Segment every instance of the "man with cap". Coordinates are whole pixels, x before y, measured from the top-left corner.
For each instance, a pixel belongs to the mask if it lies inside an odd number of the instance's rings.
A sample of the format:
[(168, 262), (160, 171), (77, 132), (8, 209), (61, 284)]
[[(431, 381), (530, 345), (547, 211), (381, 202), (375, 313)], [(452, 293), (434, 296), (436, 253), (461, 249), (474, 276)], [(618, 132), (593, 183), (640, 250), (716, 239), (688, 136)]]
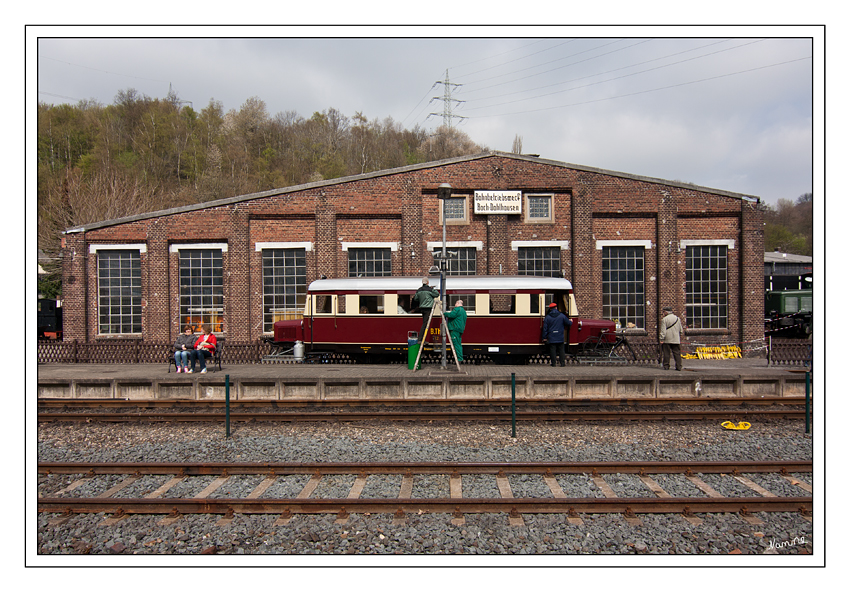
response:
[(422, 278), (422, 285), (416, 292), (413, 298), (413, 304), (418, 307), (422, 315), (422, 325), (418, 337), (418, 343), (422, 344), (427, 341), (427, 332), (429, 329), (428, 323), (435, 300), (439, 300), (439, 291), (430, 286), (430, 279), (427, 275)]
[(661, 320), (659, 327), (659, 340), (662, 345), (662, 363), (663, 369), (670, 370), (670, 355), (672, 351), (675, 364), (675, 368), (678, 372), (682, 370), (682, 361), (680, 345), (681, 334), (684, 330), (680, 318), (672, 313), (672, 307), (666, 306), (663, 309), (664, 316)]
[(549, 311), (544, 320), (542, 331), (542, 342), (548, 343), (551, 363), (552, 368), (556, 366), (556, 353), (561, 366), (565, 367), (565, 342), (572, 322), (566, 315), (559, 311), (555, 302), (549, 304)]

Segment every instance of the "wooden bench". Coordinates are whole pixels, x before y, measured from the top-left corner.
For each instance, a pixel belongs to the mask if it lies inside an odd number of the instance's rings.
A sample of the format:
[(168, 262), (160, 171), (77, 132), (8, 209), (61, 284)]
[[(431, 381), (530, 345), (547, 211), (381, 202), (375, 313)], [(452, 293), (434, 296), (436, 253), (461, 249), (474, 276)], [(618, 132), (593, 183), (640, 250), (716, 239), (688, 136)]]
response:
[[(226, 338), (222, 337), (218, 337), (216, 341), (216, 347), (212, 358), (207, 363), (207, 367), (215, 371), (216, 365), (219, 372), (222, 369), (221, 362), (221, 355), (225, 345)], [(173, 348), (168, 352), (168, 372), (170, 373), (172, 367), (177, 368)], [(197, 369), (197, 362), (195, 362), (196, 366)]]

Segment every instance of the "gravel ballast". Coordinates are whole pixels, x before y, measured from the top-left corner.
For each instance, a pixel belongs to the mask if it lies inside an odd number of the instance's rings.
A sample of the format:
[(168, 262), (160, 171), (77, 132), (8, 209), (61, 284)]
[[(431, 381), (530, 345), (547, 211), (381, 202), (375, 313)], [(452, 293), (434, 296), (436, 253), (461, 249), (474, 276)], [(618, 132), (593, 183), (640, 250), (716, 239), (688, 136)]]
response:
[[(812, 441), (799, 421), (758, 421), (747, 431), (726, 431), (714, 422), (521, 423), (512, 439), (510, 425), (466, 422), (396, 423), (236, 424), (230, 439), (225, 438), (223, 427), (204, 424), (39, 424), (39, 462), (546, 462), (812, 460)], [(62, 525), (48, 525), (51, 514), (38, 515), (38, 554), (409, 554), (526, 555), (572, 554), (676, 554), (745, 555), (813, 553), (813, 524), (796, 513), (756, 513), (765, 524), (755, 526), (732, 514), (701, 514), (702, 524), (695, 526), (676, 514), (640, 515), (640, 525), (631, 525), (619, 514), (582, 514), (582, 524), (571, 524), (563, 514), (523, 514), (524, 526), (511, 526), (505, 514), (465, 514), (462, 525), (453, 524), (451, 514), (410, 514), (405, 524), (394, 524), (391, 514), (352, 514), (345, 523), (337, 523), (335, 515), (294, 516), (286, 525), (274, 525), (277, 515), (239, 515), (224, 525), (219, 515), (191, 515), (168, 525), (159, 524), (163, 516), (133, 515), (110, 526), (100, 526), (107, 514), (75, 515)], [(416, 475), (412, 498), (450, 497), (450, 475)], [(508, 481), (514, 497), (551, 497), (542, 475), (508, 475)], [(555, 475), (567, 497), (605, 497), (589, 475)], [(462, 475), (462, 495), (471, 498), (500, 497), (494, 475)], [(618, 496), (653, 497), (636, 474), (607, 474), (602, 476)], [(355, 475), (325, 475), (311, 498), (346, 498), (353, 484)], [(296, 497), (310, 479), (310, 475), (280, 475), (262, 498)], [(402, 478), (398, 475), (368, 477), (361, 497), (397, 497)], [(672, 497), (705, 496), (694, 484), (681, 475), (651, 475)], [(746, 477), (779, 496), (808, 495), (779, 475), (747, 473)], [(730, 476), (704, 475), (700, 478), (723, 495), (751, 497), (758, 495)], [(262, 481), (263, 476), (235, 476), (211, 497), (244, 497)], [(142, 497), (166, 482), (168, 476), (142, 476), (117, 495), (121, 497)], [(63, 496), (94, 497), (121, 481), (119, 477), (99, 476)], [(39, 495), (50, 496), (75, 480), (66, 475), (38, 475)], [(186, 479), (167, 492), (166, 497), (194, 496), (215, 477)], [(797, 480), (811, 484), (811, 475), (793, 475)]]

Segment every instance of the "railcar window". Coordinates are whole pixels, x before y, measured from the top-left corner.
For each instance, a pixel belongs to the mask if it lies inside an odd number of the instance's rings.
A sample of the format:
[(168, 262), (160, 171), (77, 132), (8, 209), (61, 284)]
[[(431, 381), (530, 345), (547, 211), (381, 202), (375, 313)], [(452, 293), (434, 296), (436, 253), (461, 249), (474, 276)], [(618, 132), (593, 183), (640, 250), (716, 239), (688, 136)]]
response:
[(459, 299), (463, 301), (463, 308), (469, 313), (475, 313), (476, 307), (476, 294), (446, 294), (446, 301), (445, 309), (450, 310), (454, 308), (455, 304)]
[(332, 296), (328, 295), (315, 295), (315, 312), (321, 314), (332, 314)]
[(98, 304), (99, 334), (107, 334), (142, 333), (141, 294), (141, 276), (140, 255), (138, 250), (98, 250)]
[(359, 299), (359, 310), (360, 314), (383, 314), (384, 310), (384, 295), (361, 295)]
[(397, 313), (400, 314), (414, 313), (418, 311), (412, 309), (411, 300), (412, 296), (403, 294), (398, 294), (397, 299)]

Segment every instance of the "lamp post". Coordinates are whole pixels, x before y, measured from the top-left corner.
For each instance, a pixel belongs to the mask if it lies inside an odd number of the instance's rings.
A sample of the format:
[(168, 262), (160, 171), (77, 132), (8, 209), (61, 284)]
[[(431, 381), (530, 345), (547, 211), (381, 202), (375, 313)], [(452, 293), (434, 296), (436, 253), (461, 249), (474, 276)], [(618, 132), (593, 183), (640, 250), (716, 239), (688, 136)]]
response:
[[(438, 187), (437, 196), (441, 203), (442, 223), (442, 248), (440, 266), (440, 297), (444, 311), (446, 305), (445, 296), (445, 285), (447, 256), (446, 249), (446, 226), (445, 203), (447, 199), (451, 198), (452, 188), (450, 184), (443, 183)], [(441, 367), (444, 371), (447, 367), (446, 346), (446, 336), (444, 328), (441, 321), (441, 338), (442, 348)]]

